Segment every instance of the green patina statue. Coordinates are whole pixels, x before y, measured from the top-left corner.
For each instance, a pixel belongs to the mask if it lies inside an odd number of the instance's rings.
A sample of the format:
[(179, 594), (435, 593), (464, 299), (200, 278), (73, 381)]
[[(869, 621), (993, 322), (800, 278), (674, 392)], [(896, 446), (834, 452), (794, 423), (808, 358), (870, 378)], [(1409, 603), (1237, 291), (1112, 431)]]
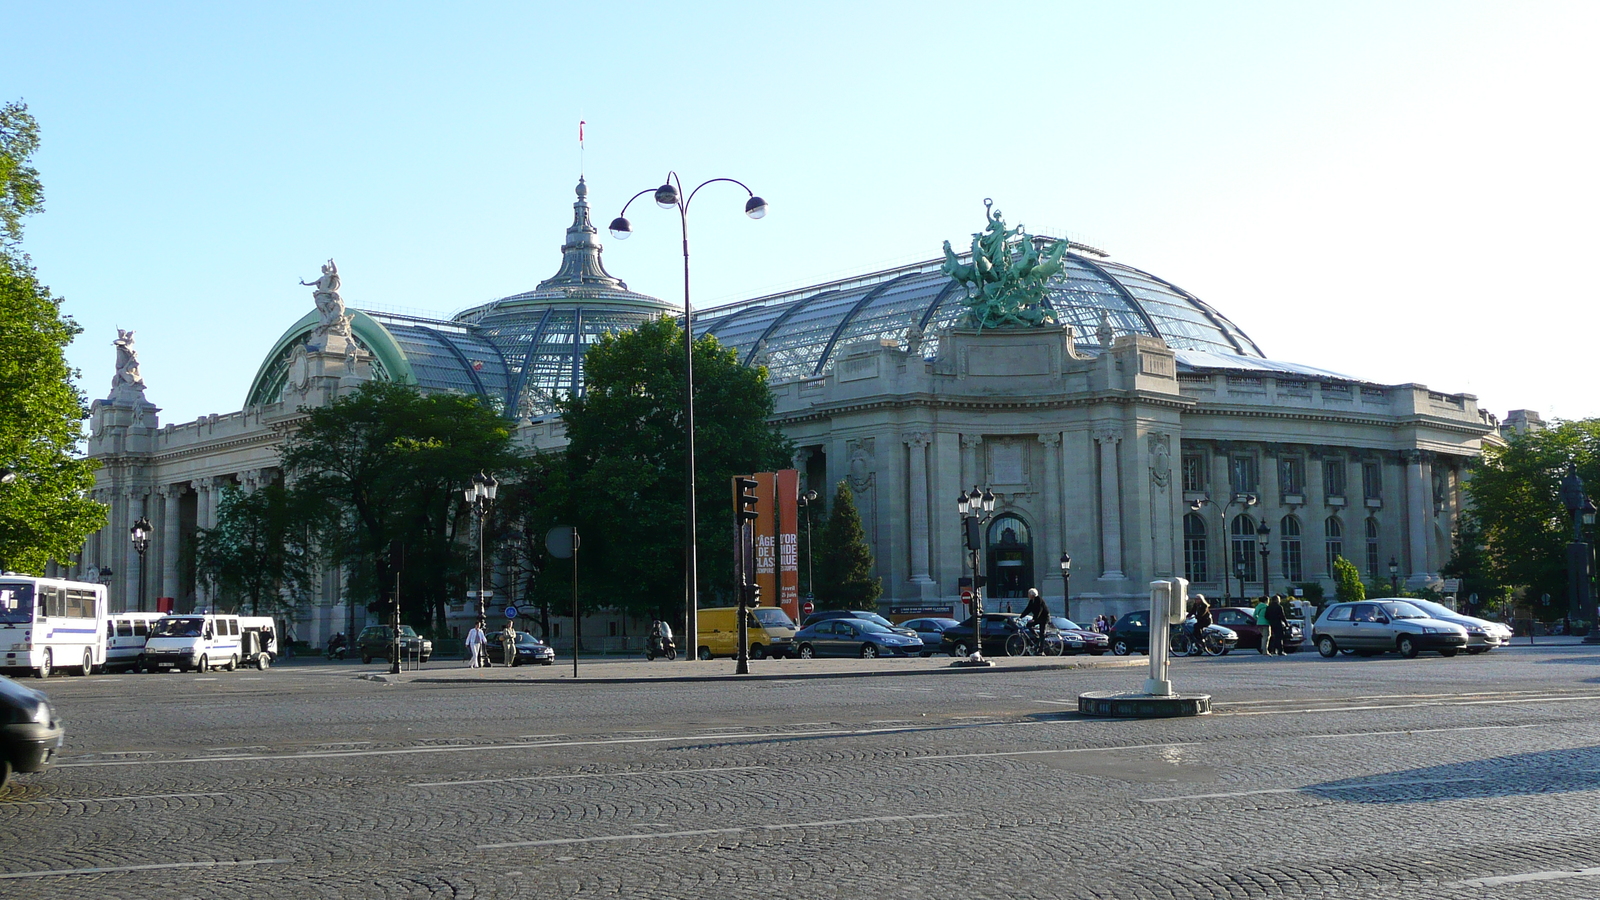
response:
[(948, 241), (944, 242), (945, 261), (942, 271), (964, 285), (967, 293), (964, 303), (969, 310), (964, 326), (978, 329), (1036, 327), (1057, 322), (1054, 313), (1044, 305), (1047, 281), (1062, 270), (1062, 258), (1068, 248), (1068, 241), (1059, 240), (1047, 255), (1041, 256), (1031, 235), (1025, 233), (1022, 225), (1008, 230), (999, 210), (994, 209), (992, 199), (984, 199), (988, 223), (984, 232), (973, 235), (971, 264), (961, 264)]

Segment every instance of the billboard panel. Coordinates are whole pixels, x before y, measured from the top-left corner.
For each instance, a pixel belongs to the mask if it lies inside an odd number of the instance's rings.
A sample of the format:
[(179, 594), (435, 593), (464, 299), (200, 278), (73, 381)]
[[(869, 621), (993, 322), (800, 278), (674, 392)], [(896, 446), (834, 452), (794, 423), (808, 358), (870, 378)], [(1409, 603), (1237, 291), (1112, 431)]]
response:
[(798, 502), (798, 469), (783, 469), (776, 472), (776, 524), (778, 555), (778, 603), (794, 621), (799, 622), (801, 618), (799, 604)]

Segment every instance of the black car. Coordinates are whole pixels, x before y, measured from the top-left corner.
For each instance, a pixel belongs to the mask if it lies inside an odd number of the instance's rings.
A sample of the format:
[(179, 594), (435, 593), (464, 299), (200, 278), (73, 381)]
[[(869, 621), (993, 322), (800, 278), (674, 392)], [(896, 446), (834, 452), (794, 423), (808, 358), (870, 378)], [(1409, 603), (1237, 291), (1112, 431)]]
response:
[(0, 674), (0, 787), (4, 787), (12, 772), (30, 773), (45, 770), (63, 743), (64, 730), (47, 698), (43, 693), (24, 686)]
[[(517, 632), (516, 655), (511, 665), (516, 666), (533, 664), (552, 665), (555, 658), (554, 650), (546, 643), (527, 632)], [(488, 644), (483, 645), (485, 665), (503, 665), (505, 660), (504, 644), (497, 634), (491, 634)]]
[(1125, 614), (1114, 623), (1108, 634), (1110, 650), (1114, 655), (1123, 656), (1133, 653), (1149, 653), (1150, 632), (1149, 628), (1150, 614), (1149, 610), (1138, 610)]
[[(370, 664), (374, 658), (389, 659), (394, 642), (394, 632), (390, 627), (379, 625), (368, 625), (359, 635), (355, 643), (363, 664)], [(433, 647), (431, 640), (421, 637), (410, 625), (401, 625), (400, 630), (400, 648), (403, 657), (419, 656), (421, 663), (429, 662)]]
[[(991, 655), (1006, 655), (1006, 641), (1023, 627), (1018, 623), (1022, 616), (1015, 613), (985, 613), (982, 637), (982, 652)], [(941, 648), (952, 656), (961, 657), (970, 655), (973, 641), (973, 617), (969, 617), (959, 624), (949, 627), (943, 632)]]
[(923, 656), (929, 656), (942, 647), (942, 637), (945, 630), (959, 624), (958, 620), (952, 618), (938, 617), (920, 618), (902, 622), (899, 626), (915, 631), (924, 644)]

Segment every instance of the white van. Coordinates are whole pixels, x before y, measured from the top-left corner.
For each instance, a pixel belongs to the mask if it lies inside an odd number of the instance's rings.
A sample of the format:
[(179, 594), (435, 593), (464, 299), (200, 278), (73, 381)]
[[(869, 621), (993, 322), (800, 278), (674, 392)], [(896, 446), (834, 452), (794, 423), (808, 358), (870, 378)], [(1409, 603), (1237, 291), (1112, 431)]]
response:
[(109, 614), (105, 629), (107, 648), (104, 669), (108, 671), (125, 668), (137, 670), (144, 668), (144, 652), (149, 633), (156, 621), (163, 618), (164, 614), (149, 612), (126, 612)]
[(214, 666), (231, 672), (242, 663), (265, 669), (270, 662), (276, 639), (273, 620), (267, 617), (252, 617), (227, 614), (192, 613), (167, 615), (155, 622), (145, 646), (145, 666), (152, 671), (179, 670), (207, 671)]

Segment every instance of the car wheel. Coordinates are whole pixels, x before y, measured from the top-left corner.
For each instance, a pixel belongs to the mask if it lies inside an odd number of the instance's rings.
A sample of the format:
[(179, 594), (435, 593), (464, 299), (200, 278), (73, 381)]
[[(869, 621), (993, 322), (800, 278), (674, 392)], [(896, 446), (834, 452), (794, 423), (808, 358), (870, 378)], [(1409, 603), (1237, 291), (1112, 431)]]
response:
[(813, 647), (808, 643), (802, 643), (798, 650), (798, 656), (802, 659), (811, 659), (815, 658), (815, 652)]
[(766, 651), (764, 647), (757, 643), (750, 646), (748, 655), (750, 659), (760, 660), (766, 658)]
[(1132, 651), (1126, 640), (1120, 638), (1113, 641), (1110, 647), (1110, 651), (1113, 655), (1120, 656), (1126, 656), (1131, 655)]
[(225, 671), (232, 672), (237, 670), (239, 666), (239, 657), (236, 655), (232, 655), (225, 667)]
[(1441, 656), (1448, 658), (1456, 656), (1458, 651), (1457, 648), (1444, 648), (1439, 651)]
[(270, 665), (270, 654), (263, 652), (256, 657), (256, 668), (260, 671), (264, 671), (268, 669)]
[(51, 676), (53, 669), (53, 656), (51, 648), (46, 648), (44, 654), (41, 664), (38, 670), (38, 677), (42, 679), (47, 679)]
[(698, 651), (698, 658), (703, 661), (708, 661), (712, 659), (712, 655), (708, 647), (701, 646)]
[(1399, 638), (1397, 648), (1402, 655), (1407, 658), (1416, 658), (1420, 652), (1416, 645), (1414, 640), (1408, 635), (1404, 635)]
[(864, 659), (876, 658), (881, 654), (875, 644), (867, 643), (862, 645), (860, 652), (860, 657)]
[(1318, 638), (1317, 643), (1317, 647), (1320, 654), (1326, 658), (1331, 658), (1338, 654), (1338, 649), (1334, 639), (1330, 636), (1325, 635)]
[(205, 673), (209, 671), (210, 667), (208, 656), (203, 653), (199, 658), (196, 668), (196, 673)]
[(951, 655), (958, 658), (967, 657), (971, 655), (969, 646), (963, 641), (957, 641), (953, 647)]
[(361, 660), (363, 664), (371, 664), (373, 660), (373, 657), (362, 653)]
[(87, 676), (93, 673), (93, 655), (92, 650), (86, 648), (84, 652), (82, 667), (80, 675)]
[(418, 658), (420, 663), (425, 664), (431, 659), (431, 656), (422, 656)]
[(151, 670), (148, 664), (148, 660), (145, 654), (141, 653), (137, 658), (133, 667), (133, 671), (139, 673), (149, 673)]
[(3, 789), (9, 780), (11, 769), (10, 760), (0, 755), (0, 789)]

